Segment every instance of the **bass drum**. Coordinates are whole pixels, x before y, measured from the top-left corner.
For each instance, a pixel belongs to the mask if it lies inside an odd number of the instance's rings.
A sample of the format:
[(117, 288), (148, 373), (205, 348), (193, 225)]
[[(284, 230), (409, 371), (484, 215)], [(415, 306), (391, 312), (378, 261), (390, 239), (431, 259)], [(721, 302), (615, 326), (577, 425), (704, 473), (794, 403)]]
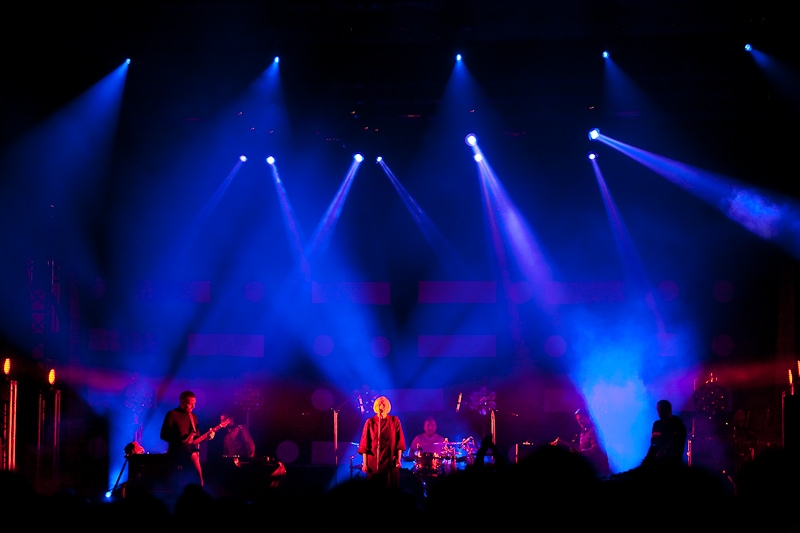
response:
[(414, 474), (418, 476), (427, 477), (437, 477), (442, 474), (442, 461), (438, 454), (432, 453), (419, 453), (416, 458), (416, 463), (414, 467)]

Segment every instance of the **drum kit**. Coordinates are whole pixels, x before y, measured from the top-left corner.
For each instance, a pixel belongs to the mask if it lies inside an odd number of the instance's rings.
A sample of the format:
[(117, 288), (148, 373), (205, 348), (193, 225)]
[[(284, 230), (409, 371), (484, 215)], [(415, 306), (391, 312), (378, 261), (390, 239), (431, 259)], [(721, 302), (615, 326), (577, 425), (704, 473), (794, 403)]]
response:
[(442, 442), (434, 443), (434, 445), (440, 447), (440, 452), (423, 452), (419, 449), (410, 457), (403, 460), (414, 463), (410, 470), (421, 483), (426, 492), (429, 484), (441, 477), (449, 475), (465, 468), (474, 463), (477, 447), (472, 436), (459, 442), (451, 442), (446, 439)]
[[(478, 448), (473, 437), (471, 436), (459, 442), (451, 442), (446, 439), (442, 442), (432, 443), (439, 447), (441, 451), (432, 453), (419, 450), (410, 456), (402, 456), (402, 463), (413, 463), (410, 468), (402, 468), (406, 472), (410, 472), (423, 489), (423, 495), (427, 496), (427, 490), (430, 484), (443, 477), (465, 469), (474, 464)], [(353, 472), (360, 472), (362, 466), (354, 464), (354, 456), (350, 456), (350, 475), (352, 480)], [(352, 442), (352, 446), (360, 443)]]

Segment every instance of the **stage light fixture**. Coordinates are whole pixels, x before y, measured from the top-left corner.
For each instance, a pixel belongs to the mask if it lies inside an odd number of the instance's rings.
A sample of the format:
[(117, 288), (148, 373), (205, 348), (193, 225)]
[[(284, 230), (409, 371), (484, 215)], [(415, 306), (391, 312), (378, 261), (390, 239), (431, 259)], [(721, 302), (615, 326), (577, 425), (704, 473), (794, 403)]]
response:
[(599, 137), (600, 133), (599, 129), (595, 128), (591, 130), (590, 130), (588, 134), (588, 138), (593, 141), (597, 139)]
[(382, 157), (380, 156), (379, 155), (376, 159), (376, 163), (380, 163), (382, 161)]
[(272, 165), (274, 164), (275, 160), (273, 156), (268, 156), (266, 159), (267, 164)]
[(459, 54), (457, 54), (455, 59), (456, 59), (457, 63), (458, 62), (462, 61), (462, 56), (459, 52)]
[(128, 65), (131, 63), (131, 59), (129, 58), (128, 57), (125, 61), (125, 64)]
[(465, 141), (467, 145), (471, 146), (475, 146), (477, 143), (477, 137), (473, 134), (469, 134), (465, 137)]
[(478, 391), (473, 392), (470, 398), (470, 408), (477, 411), (484, 416), (489, 413), (496, 410), (496, 393), (492, 391), (488, 391), (485, 386)]
[(56, 376), (55, 369), (51, 369), (48, 374), (48, 382), (51, 386), (55, 384)]
[(597, 154), (590, 152), (587, 156), (588, 160), (593, 161), (591, 160), (595, 160), (597, 158)]
[(609, 52), (607, 51), (603, 51), (602, 53), (602, 57), (605, 59), (609, 58)]
[(3, 371), (5, 375), (9, 375), (10, 373), (11, 366), (11, 362), (10, 358), (6, 358), (4, 361), (3, 366)]
[(480, 162), (483, 160), (483, 156), (479, 153), (474, 155), (474, 159), (476, 162)]
[(279, 56), (275, 56), (273, 60), (274, 63), (279, 63), (280, 61), (280, 60)]
[(745, 51), (750, 52), (752, 51), (752, 45), (748, 43), (747, 45), (746, 43), (744, 47)]
[(363, 156), (360, 154), (358, 153), (354, 155), (354, 159), (359, 163), (363, 161)]
[(247, 157), (244, 155), (242, 155), (239, 157), (240, 161), (245, 162), (247, 161)]

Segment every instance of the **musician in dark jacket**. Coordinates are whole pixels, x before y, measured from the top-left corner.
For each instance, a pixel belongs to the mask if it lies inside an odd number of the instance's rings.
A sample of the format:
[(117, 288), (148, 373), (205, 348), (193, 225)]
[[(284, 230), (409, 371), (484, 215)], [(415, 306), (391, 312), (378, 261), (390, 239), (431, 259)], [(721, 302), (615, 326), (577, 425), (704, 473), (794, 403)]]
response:
[[(180, 396), (180, 405), (166, 414), (162, 427), (160, 437), (169, 444), (167, 453), (173, 474), (177, 474), (180, 485), (195, 482), (203, 486), (203, 479), (199, 456), (199, 448), (193, 441), (198, 437), (198, 420), (194, 412), (196, 404), (196, 395), (190, 391), (184, 391)], [(205, 438), (213, 439), (215, 434), (212, 428)]]

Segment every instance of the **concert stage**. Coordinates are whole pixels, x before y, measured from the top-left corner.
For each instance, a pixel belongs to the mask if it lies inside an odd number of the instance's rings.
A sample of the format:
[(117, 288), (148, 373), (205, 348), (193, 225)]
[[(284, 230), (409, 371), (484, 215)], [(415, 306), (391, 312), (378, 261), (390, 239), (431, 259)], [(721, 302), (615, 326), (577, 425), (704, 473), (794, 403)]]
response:
[[(361, 440), (377, 398), (388, 397), (409, 446), (414, 438), (445, 450), (403, 462), (400, 484), (442, 503), (432, 514), (454, 505), (463, 518), (496, 505), (494, 479), (465, 474), (482, 442), (490, 442), (516, 484), (522, 460), (554, 441), (608, 469), (595, 500), (618, 512), (632, 493), (670, 495), (637, 468), (668, 431), (683, 435), (678, 423), (660, 420), (656, 402), (667, 400), (687, 431), (679, 462), (725, 505), (773, 505), (729, 492), (748, 484), (747, 467), (782, 450), (792, 462), (796, 452), (797, 306), (800, 241), (800, 186), (794, 176), (794, 130), (800, 116), (800, 58), (791, 6), (771, 0), (743, 7), (719, 0), (669, 3), (507, 0), (331, 2), (234, 0), (230, 2), (112, 3), (101, 7), (15, 3), (3, 16), (0, 104), (0, 338), (3, 470), (14, 471), (48, 501), (65, 488), (95, 503), (129, 477), (124, 447), (135, 440), (154, 461), (219, 424), (226, 413), (252, 438), (252, 455), (264, 461), (253, 480), (223, 459), (227, 427), (198, 447), (210, 499), (261, 492), (264, 469), (282, 464), (281, 498), (334, 502), (351, 476), (363, 478)], [(184, 391), (192, 391), (196, 420), (183, 411), (168, 432), (161, 432), (169, 412), (180, 408)], [(445, 485), (440, 497), (412, 468)], [(463, 482), (470, 497), (454, 499)], [(760, 490), (779, 503), (781, 492)]]

